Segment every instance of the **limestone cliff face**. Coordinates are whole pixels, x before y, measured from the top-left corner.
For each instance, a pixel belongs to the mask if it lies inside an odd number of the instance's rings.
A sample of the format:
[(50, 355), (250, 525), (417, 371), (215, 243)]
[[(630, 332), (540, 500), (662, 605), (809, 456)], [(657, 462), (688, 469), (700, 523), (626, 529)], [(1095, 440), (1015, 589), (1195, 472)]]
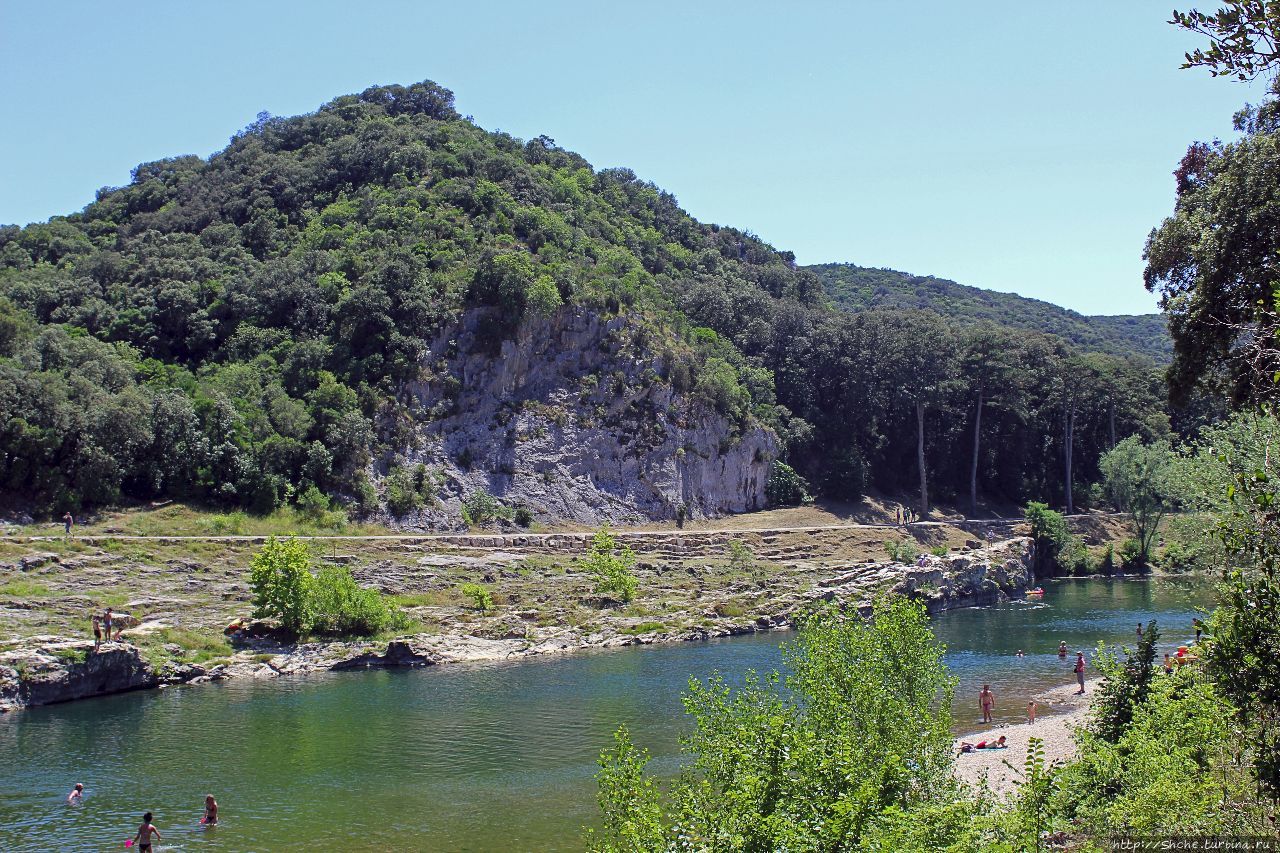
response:
[[(639, 321), (625, 317), (604, 318), (586, 309), (563, 309), (550, 318), (526, 320), (497, 353), (486, 351), (487, 329), (494, 316), (483, 311), (471, 311), (434, 341), (423, 379), (403, 389), (415, 415), (400, 455), (409, 465), (424, 464), (436, 479), (436, 503), (397, 519), (400, 526), (426, 528), (457, 527), (461, 500), (481, 488), (510, 506), (527, 506), (538, 518), (614, 523), (675, 518), (682, 505), (690, 518), (762, 509), (768, 468), (779, 452), (773, 432), (753, 424), (742, 428), (693, 395), (679, 392), (663, 377), (667, 372), (660, 344)], [(375, 478), (387, 472), (389, 458), (375, 466)]]

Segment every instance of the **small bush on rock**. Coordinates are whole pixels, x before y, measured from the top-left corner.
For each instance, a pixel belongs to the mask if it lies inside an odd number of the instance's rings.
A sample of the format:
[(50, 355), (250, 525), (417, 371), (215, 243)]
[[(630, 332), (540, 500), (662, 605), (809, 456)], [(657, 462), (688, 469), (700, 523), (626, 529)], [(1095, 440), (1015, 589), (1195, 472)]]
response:
[(480, 584), (472, 583), (465, 583), (461, 585), (460, 590), (463, 595), (471, 599), (475, 607), (482, 612), (486, 612), (494, 608), (492, 596), (488, 588)]
[(584, 562), (584, 569), (595, 578), (597, 594), (611, 597), (624, 603), (632, 601), (638, 588), (638, 580), (631, 571), (636, 559), (632, 550), (626, 545), (619, 547), (606, 525), (594, 534), (588, 555)]

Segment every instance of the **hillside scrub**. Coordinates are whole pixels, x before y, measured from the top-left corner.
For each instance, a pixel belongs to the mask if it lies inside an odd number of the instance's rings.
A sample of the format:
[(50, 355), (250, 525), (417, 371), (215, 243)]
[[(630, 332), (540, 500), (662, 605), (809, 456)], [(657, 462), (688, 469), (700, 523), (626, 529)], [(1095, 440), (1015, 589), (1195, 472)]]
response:
[[(927, 389), (915, 388), (914, 356), (932, 348), (917, 330), (950, 325), (925, 312), (900, 309), (843, 314), (828, 307), (819, 278), (749, 232), (695, 221), (668, 194), (625, 169), (598, 170), (545, 136), (526, 141), (482, 129), (458, 114), (450, 91), (426, 81), (340, 96), (309, 114), (284, 119), (263, 114), (208, 159), (185, 155), (138, 165), (127, 186), (105, 189), (81, 212), (0, 233), (0, 496), (50, 515), (132, 499), (179, 498), (263, 514), (303, 500), (303, 512), (319, 513), (318, 492), (355, 514), (411, 515), (437, 496), (404, 462), (413, 420), (444, 415), (413, 410), (403, 389), (437, 367), (426, 356), (435, 335), (464, 315), (478, 319), (486, 349), (496, 354), (526, 320), (573, 309), (632, 320), (659, 382), (685, 396), (680, 418), (716, 412), (740, 431), (761, 424), (778, 433), (788, 465), (829, 498), (855, 499), (871, 486), (893, 493), (926, 481), (935, 501), (977, 489), (1000, 500), (1055, 499), (1067, 491), (1059, 456), (1072, 449), (1077, 479), (1093, 481), (1100, 451), (1131, 434), (1158, 438), (1169, 431), (1153, 368), (1140, 360), (1107, 355), (1082, 360), (1059, 338), (1013, 329), (1007, 349), (1011, 377), (975, 424), (975, 382), (961, 360)], [(1072, 363), (1075, 429), (1062, 433), (1060, 365)], [(775, 491), (780, 501), (802, 500), (808, 490), (794, 482)]]

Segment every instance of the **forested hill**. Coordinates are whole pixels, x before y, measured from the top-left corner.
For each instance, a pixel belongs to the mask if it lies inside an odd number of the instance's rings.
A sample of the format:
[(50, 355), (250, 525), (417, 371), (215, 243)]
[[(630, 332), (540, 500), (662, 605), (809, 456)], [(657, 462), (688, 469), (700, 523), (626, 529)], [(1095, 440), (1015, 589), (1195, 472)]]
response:
[[(1081, 352), (1059, 338), (1007, 326), (970, 326), (917, 310), (835, 311), (815, 274), (745, 230), (697, 222), (670, 195), (625, 169), (599, 170), (545, 136), (526, 141), (482, 129), (457, 113), (452, 93), (428, 81), (338, 97), (308, 114), (283, 119), (263, 114), (211, 157), (181, 156), (137, 166), (128, 186), (103, 189), (83, 210), (45, 223), (0, 227), (0, 505), (53, 513), (130, 498), (176, 497), (265, 511), (287, 503), (321, 513), (333, 498), (348, 512), (390, 514), (409, 524), (435, 525), (509, 517), (615, 519), (733, 511), (761, 505), (766, 474), (780, 454), (822, 495), (855, 499), (871, 486), (897, 493), (919, 485), (918, 442), (923, 441), (930, 494), (946, 496), (977, 490), (1001, 500), (1061, 499), (1068, 481), (1091, 482), (1100, 452), (1128, 434), (1167, 431), (1162, 380), (1149, 362)], [(772, 500), (797, 500), (803, 492), (787, 468), (777, 467)], [(1072, 431), (1061, 430), (1063, 410), (1073, 412)]]
[(959, 322), (991, 321), (1002, 325), (1056, 335), (1087, 351), (1105, 352), (1123, 356), (1137, 354), (1167, 365), (1171, 358), (1172, 346), (1165, 316), (1157, 313), (1138, 315), (1084, 315), (1051, 303), (1014, 294), (991, 291), (929, 276), (918, 276), (890, 269), (861, 267), (851, 264), (822, 264), (805, 267), (817, 275), (831, 299), (839, 307), (852, 311), (875, 308), (928, 309)]

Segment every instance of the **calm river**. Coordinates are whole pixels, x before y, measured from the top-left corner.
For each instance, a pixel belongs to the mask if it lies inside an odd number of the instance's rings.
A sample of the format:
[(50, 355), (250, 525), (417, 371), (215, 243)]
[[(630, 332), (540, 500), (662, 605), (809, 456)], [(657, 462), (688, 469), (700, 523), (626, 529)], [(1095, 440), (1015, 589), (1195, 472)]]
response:
[[(503, 665), (347, 673), (259, 682), (249, 680), (112, 696), (0, 716), (0, 850), (122, 850), (144, 810), (151, 810), (165, 841), (156, 850), (309, 850), (341, 848), (460, 851), (576, 850), (582, 847), (580, 828), (594, 820), (596, 757), (622, 722), (657, 756), (652, 768), (673, 774), (683, 717), (679, 699), (689, 677), (775, 668), (786, 633), (776, 633), (700, 643), (639, 647)], [(997, 721), (1022, 719), (1028, 697), (1040, 689), (1072, 682), (1070, 667), (1055, 655), (1060, 640), (1091, 655), (1098, 641), (1132, 643), (1138, 621), (1159, 620), (1169, 649), (1191, 635), (1190, 618), (1211, 601), (1205, 584), (1142, 580), (1050, 582), (1044, 602), (955, 611), (934, 620), (957, 679), (957, 730), (976, 727), (978, 688), (987, 680), (998, 694)], [(205, 793), (217, 796), (223, 822), (208, 831), (198, 825)], [(78, 780), (88, 789), (83, 805), (68, 807), (62, 799)]]

